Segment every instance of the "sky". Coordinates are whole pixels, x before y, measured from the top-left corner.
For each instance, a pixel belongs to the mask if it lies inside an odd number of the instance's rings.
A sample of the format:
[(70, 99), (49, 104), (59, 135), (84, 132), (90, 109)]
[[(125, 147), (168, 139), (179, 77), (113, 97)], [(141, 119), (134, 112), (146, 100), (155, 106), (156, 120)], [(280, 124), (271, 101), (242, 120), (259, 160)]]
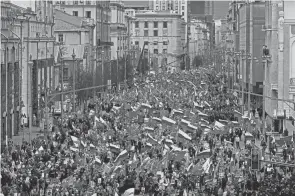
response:
[(12, 3), (19, 6), (24, 8), (31, 7), (33, 11), (35, 8), (35, 0), (11, 0)]

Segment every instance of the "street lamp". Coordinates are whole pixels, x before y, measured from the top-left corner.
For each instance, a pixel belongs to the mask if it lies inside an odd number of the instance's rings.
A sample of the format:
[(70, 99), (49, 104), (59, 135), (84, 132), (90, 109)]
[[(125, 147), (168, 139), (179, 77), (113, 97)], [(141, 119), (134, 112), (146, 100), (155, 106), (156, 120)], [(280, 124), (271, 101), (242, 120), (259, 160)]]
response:
[(266, 45), (263, 45), (263, 56), (262, 56), (264, 68), (264, 72), (263, 89), (263, 111), (262, 115), (263, 125), (263, 133), (265, 133), (265, 117), (266, 101), (266, 89), (267, 73), (268, 63), (272, 62), (271, 59), (271, 55), (269, 54), (269, 50)]
[(250, 118), (250, 106), (251, 98), (250, 85), (252, 85), (253, 75), (252, 76), (253, 72), (252, 74), (253, 70), (253, 61), (254, 59), (256, 63), (259, 60), (255, 57), (253, 58), (251, 54), (248, 56), (248, 60), (250, 60), (250, 66), (249, 77), (248, 92), (248, 115)]
[(75, 61), (76, 55), (74, 51), (74, 48), (73, 50), (73, 55), (72, 53), (73, 63), (73, 111), (75, 112), (76, 111), (75, 104), (75, 80), (76, 70)]

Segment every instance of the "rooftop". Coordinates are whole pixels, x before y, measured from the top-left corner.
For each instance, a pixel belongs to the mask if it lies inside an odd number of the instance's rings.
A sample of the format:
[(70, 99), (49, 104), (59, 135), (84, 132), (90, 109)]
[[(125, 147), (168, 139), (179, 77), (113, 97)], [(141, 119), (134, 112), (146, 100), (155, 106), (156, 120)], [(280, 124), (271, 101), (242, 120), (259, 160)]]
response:
[(84, 26), (82, 26), (85, 22), (86, 18), (74, 16), (60, 10), (56, 9), (55, 8), (54, 12), (56, 24), (55, 25), (55, 29), (56, 31), (63, 30), (73, 31), (73, 30), (77, 31), (78, 30), (83, 31), (88, 31), (88, 29), (82, 27)]

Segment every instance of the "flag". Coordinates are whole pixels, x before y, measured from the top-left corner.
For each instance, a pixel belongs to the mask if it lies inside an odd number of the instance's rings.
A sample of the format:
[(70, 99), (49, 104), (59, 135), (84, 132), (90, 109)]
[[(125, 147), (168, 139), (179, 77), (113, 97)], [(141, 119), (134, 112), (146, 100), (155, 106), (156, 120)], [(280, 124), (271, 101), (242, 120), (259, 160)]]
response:
[(121, 152), (117, 157), (114, 162), (116, 163), (120, 161), (120, 160), (124, 160), (124, 159), (128, 158), (128, 154), (127, 150), (125, 150), (121, 151)]
[(149, 162), (150, 158), (151, 157), (146, 157), (142, 162), (141, 167), (143, 167)]
[(145, 148), (150, 149), (152, 148), (152, 144), (150, 143), (146, 143)]
[(156, 122), (157, 123), (161, 123), (163, 121), (161, 119), (156, 117), (152, 117), (152, 120)]
[(202, 119), (201, 120), (202, 122), (207, 124), (208, 125), (209, 125), (209, 121)]
[(225, 126), (225, 125), (217, 121), (215, 121), (214, 128), (220, 130), (224, 130)]
[(201, 152), (200, 151), (197, 155), (198, 158), (206, 158), (210, 157), (211, 152), (210, 149), (206, 149), (208, 150), (205, 150)]
[(208, 174), (211, 166), (212, 162), (210, 158), (207, 158), (206, 162), (203, 164), (202, 168), (206, 174)]
[(163, 115), (162, 122), (164, 123), (171, 126), (176, 124), (176, 121), (173, 120), (164, 116)]
[(198, 116), (203, 117), (208, 117), (208, 115), (204, 113), (200, 112), (199, 111)]
[(191, 124), (188, 124), (188, 128), (193, 132), (194, 132), (199, 129), (198, 128), (198, 127), (195, 126)]
[(100, 117), (99, 121), (102, 123), (107, 126), (107, 125), (106, 121), (101, 118), (103, 117)]
[(120, 151), (120, 147), (116, 145), (112, 144), (110, 144), (109, 147), (112, 152), (119, 152)]
[(69, 149), (75, 152), (78, 152), (80, 150), (78, 149), (73, 147), (69, 147), (71, 148)]
[(231, 121), (233, 125), (237, 126), (239, 123), (236, 121)]
[(237, 117), (241, 117), (242, 115), (242, 113), (236, 110), (234, 110), (234, 116)]
[(190, 171), (193, 167), (193, 163), (192, 163), (186, 168), (187, 172), (191, 172)]
[(183, 139), (189, 140), (189, 141), (193, 139), (189, 136), (189, 135), (184, 132), (180, 130), (178, 132), (178, 137), (182, 138)]
[(204, 104), (208, 107), (210, 108), (212, 106), (206, 101), (204, 101)]
[(156, 139), (155, 139), (149, 134), (147, 134), (148, 136), (148, 142), (152, 144), (156, 144), (157, 146), (158, 142)]
[(148, 104), (142, 103), (141, 106), (142, 108), (147, 109), (152, 109), (152, 106)]
[(172, 145), (173, 143), (173, 141), (169, 139), (165, 139), (165, 143), (169, 145)]
[(178, 150), (174, 149), (173, 152), (175, 155), (174, 160), (181, 161), (185, 156), (187, 152), (188, 154), (188, 150), (186, 149), (182, 150), (176, 149)]
[(155, 130), (153, 128), (149, 127), (144, 127), (144, 130), (149, 132), (153, 132)]
[(134, 196), (135, 188), (131, 188), (127, 190), (126, 190), (123, 195), (124, 196)]
[(79, 147), (80, 143), (79, 139), (77, 137), (73, 136), (71, 136), (71, 138), (73, 142), (75, 147)]
[(99, 164), (101, 164), (101, 160), (96, 156), (95, 157), (95, 162)]
[(97, 122), (101, 122), (100, 121), (95, 115), (94, 125), (97, 126)]
[(203, 109), (203, 106), (200, 105), (196, 102), (194, 102), (194, 107), (197, 109)]
[(180, 110), (177, 110), (173, 109), (172, 111), (172, 115), (175, 115), (173, 114), (178, 115), (184, 115), (184, 112)]
[(189, 121), (182, 119), (181, 118), (180, 124), (184, 126), (186, 126), (190, 124), (190, 121)]
[(228, 124), (229, 122), (226, 120), (219, 119), (219, 123), (220, 122), (224, 124)]

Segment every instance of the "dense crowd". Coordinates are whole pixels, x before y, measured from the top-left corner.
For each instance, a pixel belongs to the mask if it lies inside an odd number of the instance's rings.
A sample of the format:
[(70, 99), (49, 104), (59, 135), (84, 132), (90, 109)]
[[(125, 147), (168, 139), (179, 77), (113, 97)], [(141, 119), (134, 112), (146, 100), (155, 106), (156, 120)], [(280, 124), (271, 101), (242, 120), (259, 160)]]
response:
[[(227, 81), (225, 76), (217, 75), (213, 70), (200, 68), (199, 70), (149, 76), (144, 82), (138, 80), (133, 87), (113, 93), (104, 93), (97, 97), (92, 98), (86, 110), (67, 115), (61, 124), (55, 126), (50, 134), (36, 138), (31, 143), (25, 142), (20, 146), (10, 144), (1, 154), (1, 185), (4, 196), (18, 193), (22, 196), (47, 195), (59, 196), (70, 195), (127, 195), (131, 193), (137, 195), (235, 195), (291, 195), (295, 192), (293, 184), (294, 178), (292, 169), (266, 165), (261, 170), (255, 171), (251, 170), (251, 164), (249, 160), (251, 149), (255, 147), (255, 139), (246, 125), (250, 121), (243, 120), (242, 115), (238, 112), (237, 95), (226, 88)], [(266, 143), (261, 142), (262, 149)]]

